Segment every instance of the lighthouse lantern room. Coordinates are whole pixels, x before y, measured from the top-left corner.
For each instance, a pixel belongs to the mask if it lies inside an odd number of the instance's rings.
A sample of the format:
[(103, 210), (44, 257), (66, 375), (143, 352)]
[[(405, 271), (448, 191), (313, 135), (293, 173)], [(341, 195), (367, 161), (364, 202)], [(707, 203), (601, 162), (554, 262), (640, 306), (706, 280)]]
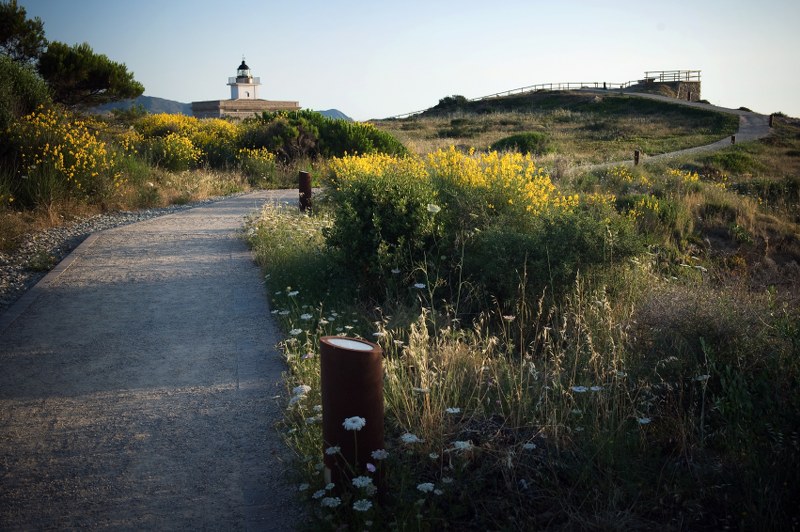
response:
[(231, 100), (248, 99), (252, 100), (258, 98), (257, 92), (260, 85), (260, 78), (254, 78), (251, 73), (250, 69), (243, 58), (242, 62), (237, 69), (237, 76), (229, 78), (228, 84), (231, 88)]

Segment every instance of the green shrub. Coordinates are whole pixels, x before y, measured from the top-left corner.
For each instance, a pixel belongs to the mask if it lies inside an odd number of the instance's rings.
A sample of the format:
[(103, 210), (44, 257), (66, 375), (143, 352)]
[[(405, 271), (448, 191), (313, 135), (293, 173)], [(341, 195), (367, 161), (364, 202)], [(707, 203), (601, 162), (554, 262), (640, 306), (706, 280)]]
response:
[(571, 210), (549, 211), (535, 217), (501, 217), (467, 241), (464, 253), (463, 273), (486, 293), (503, 301), (510, 301), (519, 296), (521, 280), (526, 279), (528, 296), (536, 297), (546, 288), (560, 295), (573, 283), (578, 272), (587, 272), (602, 266), (610, 266), (642, 251), (642, 243), (629, 219), (616, 213), (613, 208), (603, 204), (593, 205), (586, 204)]
[(271, 153), (264, 148), (256, 149), (241, 148), (238, 155), (239, 167), (242, 172), (248, 179), (251, 185), (271, 183), (276, 175), (276, 160), (275, 155)]
[(550, 139), (545, 133), (537, 132), (527, 132), (503, 138), (497, 141), (490, 146), (490, 150), (501, 151), (517, 151), (524, 154), (542, 155), (551, 152)]
[(414, 263), (430, 245), (437, 232), (435, 216), (428, 208), (433, 196), (433, 190), (429, 182), (407, 173), (396, 171), (379, 175), (365, 174), (342, 182), (330, 192), (330, 204), (336, 224), (325, 232), (328, 245), (338, 251), (341, 260), (350, 266), (360, 276), (364, 290), (373, 294), (392, 277), (392, 270), (409, 271)]
[[(0, 131), (4, 131), (11, 123), (15, 119), (33, 112), (39, 107), (51, 103), (50, 93), (44, 81), (30, 68), (14, 61), (4, 55), (0, 55)], [(0, 147), (0, 157), (3, 151)]]
[(339, 157), (349, 154), (385, 153), (395, 155), (402, 155), (406, 153), (404, 146), (388, 133), (377, 129), (370, 124), (329, 118), (314, 111), (305, 110), (292, 112), (263, 113), (260, 118), (245, 124), (240, 147), (251, 148), (264, 147), (277, 154), (284, 163), (308, 156)]
[(156, 165), (172, 171), (184, 171), (196, 166), (202, 152), (196, 148), (190, 139), (177, 133), (169, 133), (163, 137), (153, 137), (147, 141), (154, 165)]

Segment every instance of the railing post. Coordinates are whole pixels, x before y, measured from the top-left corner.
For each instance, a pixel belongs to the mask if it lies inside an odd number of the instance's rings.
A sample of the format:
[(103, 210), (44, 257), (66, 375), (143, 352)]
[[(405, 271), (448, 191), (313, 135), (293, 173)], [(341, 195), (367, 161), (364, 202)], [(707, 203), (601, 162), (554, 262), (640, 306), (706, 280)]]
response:
[[(320, 337), (320, 362), (324, 472), (326, 483), (332, 482), (338, 487), (349, 482), (355, 476), (368, 475), (368, 464), (376, 465), (376, 461), (372, 456), (372, 452), (384, 449), (384, 418), (382, 352), (381, 346), (365, 340), (333, 336)], [(380, 470), (374, 484), (380, 486)]]
[(634, 166), (638, 166), (639, 165), (640, 157), (640, 152), (639, 150), (635, 150), (634, 153)]
[(312, 200), (311, 177), (308, 171), (299, 171), (299, 207), (301, 212), (311, 211), (312, 207)]

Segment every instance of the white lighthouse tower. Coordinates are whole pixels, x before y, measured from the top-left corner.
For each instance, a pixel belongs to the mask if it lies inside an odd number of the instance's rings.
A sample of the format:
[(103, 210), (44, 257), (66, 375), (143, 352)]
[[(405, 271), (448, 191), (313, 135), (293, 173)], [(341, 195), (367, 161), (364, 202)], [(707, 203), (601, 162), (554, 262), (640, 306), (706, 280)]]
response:
[(243, 99), (252, 100), (258, 99), (257, 91), (260, 85), (260, 78), (253, 78), (250, 68), (246, 64), (244, 58), (238, 68), (236, 77), (229, 77), (228, 84), (231, 88), (231, 100), (238, 100)]

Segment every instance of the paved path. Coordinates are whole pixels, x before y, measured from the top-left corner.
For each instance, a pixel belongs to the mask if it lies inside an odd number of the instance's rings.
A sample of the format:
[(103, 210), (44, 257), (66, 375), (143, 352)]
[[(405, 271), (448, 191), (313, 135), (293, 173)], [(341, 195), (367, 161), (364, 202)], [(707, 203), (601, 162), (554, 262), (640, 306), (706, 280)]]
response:
[[(602, 95), (621, 95), (663, 101), (668, 103), (731, 114), (739, 115), (739, 129), (735, 134), (737, 143), (756, 140), (767, 137), (771, 132), (769, 125), (769, 116), (753, 112), (727, 108), (698, 102), (692, 102), (653, 94), (619, 91), (606, 91), (599, 89), (582, 89), (582, 92), (590, 92)], [(644, 154), (641, 159), (641, 163), (664, 161), (687, 155), (691, 155), (699, 153), (717, 151), (732, 145), (730, 135), (718, 141), (707, 145), (699, 146), (662, 154), (650, 156)], [(627, 160), (575, 167), (573, 171), (588, 172), (621, 165), (633, 166), (632, 153), (631, 159)]]
[(287, 467), (285, 448), (273, 426), (280, 417), (280, 375), (285, 368), (274, 348), (277, 340), (259, 270), (238, 232), (247, 213), (276, 198), (296, 200), (297, 193), (263, 191), (220, 201), (206, 206), (92, 235), (32, 290), (0, 316), (0, 530), (60, 529), (86, 527), (94, 529), (287, 530), (299, 519), (291, 490), (285, 487)]

